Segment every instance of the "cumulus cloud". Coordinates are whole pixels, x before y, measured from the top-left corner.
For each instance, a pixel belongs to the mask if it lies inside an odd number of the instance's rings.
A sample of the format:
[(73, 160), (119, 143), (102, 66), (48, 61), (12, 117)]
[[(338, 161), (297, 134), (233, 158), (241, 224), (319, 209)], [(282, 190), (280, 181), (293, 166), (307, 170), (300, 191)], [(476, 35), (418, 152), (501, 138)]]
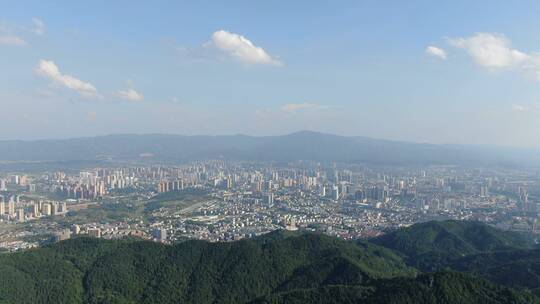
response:
[(425, 51), (426, 54), (446, 61), (447, 57), (446, 51), (440, 48), (433, 46), (428, 46)]
[(207, 47), (213, 47), (223, 53), (235, 59), (248, 64), (280, 65), (283, 65), (280, 61), (270, 55), (261, 47), (257, 46), (244, 36), (223, 30), (219, 30), (212, 34), (211, 41), (206, 44)]
[(489, 68), (505, 68), (518, 66), (531, 59), (530, 56), (525, 53), (513, 48), (510, 40), (503, 35), (494, 33), (479, 33), (467, 38), (461, 38), (449, 39), (450, 44), (458, 48), (464, 49), (473, 59), (478, 65)]
[(131, 88), (124, 90), (119, 90), (117, 93), (120, 98), (130, 101), (142, 101), (144, 100), (144, 96), (138, 92)]
[(57, 65), (52, 61), (44, 60), (40, 60), (35, 70), (37, 74), (53, 82), (53, 83), (77, 92), (84, 96), (98, 96), (98, 92), (95, 86), (90, 83), (81, 80), (73, 76), (61, 73)]
[(289, 103), (291, 104), (286, 104), (281, 107), (281, 110), (285, 112), (291, 113), (299, 111), (308, 110), (315, 110), (327, 108), (327, 106), (311, 103)]
[(45, 25), (43, 21), (37, 18), (34, 18), (32, 19), (33, 25), (30, 29), (31, 32), (37, 35), (41, 35), (45, 34)]
[(521, 51), (513, 47), (511, 42), (505, 35), (494, 33), (477, 33), (469, 37), (463, 38), (457, 38), (447, 39), (452, 46), (465, 50), (469, 54), (476, 64), (480, 66), (491, 70), (502, 69), (512, 69), (520, 71), (526, 75), (533, 76), (536, 80), (540, 81), (540, 54)]

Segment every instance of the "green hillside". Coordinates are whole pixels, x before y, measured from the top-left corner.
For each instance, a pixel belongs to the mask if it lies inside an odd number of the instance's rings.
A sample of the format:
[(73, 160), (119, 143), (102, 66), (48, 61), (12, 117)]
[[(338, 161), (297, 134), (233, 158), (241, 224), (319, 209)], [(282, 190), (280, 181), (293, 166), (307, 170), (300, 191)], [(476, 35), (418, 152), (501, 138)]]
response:
[[(151, 242), (130, 240), (112, 241), (82, 237), (62, 242), (46, 247), (19, 253), (0, 255), (0, 303), (251, 303), (507, 303), (540, 303), (535, 296), (524, 288), (534, 289), (540, 286), (539, 254), (536, 250), (508, 248), (525, 248), (530, 246), (528, 241), (477, 223), (455, 222), (419, 224), (374, 240), (378, 244), (390, 246), (389, 240), (395, 240), (394, 246), (399, 252), (365, 241), (350, 242), (319, 234), (278, 231), (253, 239), (224, 243), (210, 243), (202, 241), (190, 241), (169, 246)], [(446, 258), (444, 266), (461, 272), (440, 271), (435, 273), (423, 273), (407, 265), (403, 257), (409, 259), (432, 253), (443, 254), (443, 249), (460, 258)], [(426, 268), (438, 268), (442, 260), (437, 260), (435, 265), (423, 264)]]
[(452, 260), (479, 253), (515, 249), (532, 248), (532, 241), (518, 233), (499, 230), (490, 226), (478, 222), (448, 221), (433, 221), (413, 225), (409, 227), (395, 231), (371, 240), (371, 242), (394, 250), (401, 253), (406, 257), (409, 264), (422, 270), (433, 271), (445, 265)]
[(368, 243), (358, 245), (322, 235), (306, 234), (289, 236), (279, 232), (265, 238), (226, 243), (210, 243), (199, 241), (189, 241), (171, 247), (149, 242), (109, 241), (82, 238), (66, 241), (53, 246), (22, 253), (0, 256), (0, 268), (2, 272), (0, 279), (0, 303), (176, 303), (180, 302), (201, 303), (242, 303), (266, 294), (302, 288), (315, 288), (328, 285), (355, 285), (368, 284), (376, 279), (415, 275), (415, 271), (405, 266), (401, 259), (388, 250)]
[(511, 250), (507, 251), (502, 251), (485, 253), (469, 256), (453, 261), (446, 266), (459, 271), (469, 272), (486, 278), (494, 282), (514, 287), (520, 287), (530, 289), (538, 295), (540, 295), (540, 250)]
[(467, 274), (451, 272), (439, 272), (437, 273), (421, 275), (415, 278), (399, 278), (378, 281), (370, 287), (352, 286), (326, 286), (319, 288), (296, 290), (270, 295), (253, 301), (253, 303), (264, 304), (298, 303), (355, 303), (376, 304), (380, 303), (387, 304), (428, 304), (449, 303), (472, 304), (529, 304), (540, 303), (538, 299), (529, 293), (519, 292), (508, 288), (495, 285), (485, 280), (473, 277)]

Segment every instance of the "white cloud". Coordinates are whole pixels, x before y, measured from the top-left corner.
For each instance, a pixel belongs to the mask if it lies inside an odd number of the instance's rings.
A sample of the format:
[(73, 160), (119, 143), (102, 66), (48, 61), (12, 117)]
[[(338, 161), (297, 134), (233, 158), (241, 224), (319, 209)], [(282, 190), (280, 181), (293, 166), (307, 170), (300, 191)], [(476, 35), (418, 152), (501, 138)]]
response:
[(522, 112), (526, 111), (526, 108), (523, 106), (518, 104), (514, 104), (513, 106), (512, 104), (512, 110), (518, 112)]
[(310, 103), (289, 103), (291, 104), (286, 104), (281, 107), (281, 110), (287, 112), (291, 113), (299, 111), (308, 110), (314, 110), (327, 108), (327, 106), (323, 106), (318, 104)]
[(461, 38), (449, 39), (450, 44), (458, 48), (465, 49), (478, 65), (489, 68), (506, 68), (519, 66), (530, 60), (530, 56), (525, 53), (513, 48), (510, 40), (503, 35), (494, 33), (477, 33), (469, 38)]
[(212, 34), (211, 41), (206, 44), (206, 46), (211, 46), (231, 57), (245, 63), (252, 64), (282, 65), (282, 63), (268, 54), (264, 49), (253, 44), (250, 40), (243, 36), (223, 30), (219, 30)]
[(138, 92), (131, 88), (124, 90), (119, 90), (117, 93), (120, 98), (131, 101), (142, 101), (144, 100), (144, 96)]
[(515, 69), (529, 76), (533, 76), (535, 80), (540, 81), (540, 53), (529, 53), (513, 48), (511, 41), (502, 34), (490, 33), (477, 33), (472, 36), (465, 38), (459, 38), (449, 39), (450, 44), (458, 48), (465, 50), (479, 66), (492, 70), (499, 69)]
[(447, 55), (445, 51), (445, 50), (442, 49), (434, 46), (428, 46), (425, 51), (425, 53), (429, 55), (440, 59), (445, 60), (447, 59)]
[(75, 91), (85, 96), (93, 97), (97, 97), (98, 93), (96, 87), (90, 83), (85, 82), (70, 75), (62, 74), (56, 64), (52, 61), (44, 60), (40, 60), (35, 70), (37, 74), (43, 77), (52, 81), (56, 84)]
[(17, 35), (13, 33), (13, 31), (8, 27), (6, 25), (0, 24), (0, 45), (19, 46), (23, 46), (29, 44), (24, 39)]
[(27, 42), (23, 39), (17, 36), (11, 35), (2, 35), (0, 32), (0, 44), (2, 45), (19, 46), (23, 46), (27, 44)]
[(33, 33), (40, 36), (44, 34), (45, 32), (45, 25), (43, 21), (37, 18), (33, 18), (32, 20), (33, 24), (32, 28), (29, 30)]
[(540, 81), (540, 54), (536, 53), (534, 54), (529, 55), (529, 60), (522, 65), (521, 69), (525, 72), (532, 75), (536, 79), (534, 80)]

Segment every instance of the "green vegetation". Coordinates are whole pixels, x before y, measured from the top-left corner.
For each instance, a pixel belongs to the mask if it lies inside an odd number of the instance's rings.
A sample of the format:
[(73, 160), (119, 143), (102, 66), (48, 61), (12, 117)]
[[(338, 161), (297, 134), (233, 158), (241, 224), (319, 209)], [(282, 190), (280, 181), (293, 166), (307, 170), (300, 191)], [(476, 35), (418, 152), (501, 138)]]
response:
[(181, 302), (200, 303), (241, 303), (275, 292), (340, 284), (351, 285), (368, 284), (378, 279), (414, 275), (416, 271), (406, 266), (402, 260), (390, 251), (372, 244), (364, 243), (360, 246), (326, 236), (313, 234), (287, 235), (280, 231), (260, 239), (246, 240), (230, 243), (210, 243), (199, 241), (190, 241), (171, 246), (148, 242), (120, 241), (109, 241), (81, 238), (70, 240), (48, 247), (21, 253), (0, 256), (0, 266), (2, 270), (0, 302), (11, 303), (38, 303), (177, 303)]
[(414, 225), (408, 228), (402, 229), (372, 240), (375, 243), (395, 250), (402, 254), (410, 265), (425, 271), (431, 271), (439, 269), (451, 269), (456, 271), (467, 272), (487, 279), (493, 282), (516, 288), (525, 288), (540, 296), (540, 252), (530, 238), (515, 232), (502, 231), (478, 222), (443, 221), (445, 222), (430, 222)]
[(414, 225), (397, 231), (392, 232), (372, 240), (373, 243), (398, 251), (406, 257), (409, 264), (422, 270), (431, 271), (441, 268), (452, 260), (479, 253), (515, 249), (533, 248), (532, 240), (518, 233), (499, 230), (487, 225), (477, 222), (444, 221), (444, 222), (431, 221)]
[(128, 187), (124, 188), (110, 189), (108, 194), (111, 196), (118, 196), (135, 195), (137, 194), (139, 190), (133, 187)]
[[(384, 303), (501, 303), (540, 303), (539, 298), (522, 287), (535, 288), (540, 285), (540, 250), (511, 248), (530, 247), (528, 241), (477, 223), (450, 222), (423, 223), (372, 241), (380, 244), (391, 245), (400, 252), (366, 241), (350, 242), (319, 234), (278, 231), (253, 239), (227, 243), (211, 243), (193, 240), (169, 246), (145, 241), (127, 240), (111, 241), (81, 237), (26, 252), (0, 255), (0, 303)], [(435, 268), (444, 260), (444, 267), (455, 269), (424, 273), (406, 265), (406, 261), (434, 252), (441, 254), (444, 249), (460, 257), (437, 260)], [(408, 245), (404, 243), (406, 239), (414, 242)], [(513, 279), (504, 278), (510, 273)], [(532, 280), (526, 279), (533, 273)]]
[(506, 251), (492, 252), (468, 256), (451, 262), (446, 266), (456, 270), (470, 272), (476, 275), (484, 277), (494, 282), (514, 287), (531, 289), (536, 295), (540, 295), (540, 250), (510, 250)]
[(381, 280), (369, 287), (339, 285), (335, 286), (325, 286), (321, 288), (304, 289), (275, 294), (253, 301), (253, 303), (277, 304), (282, 303), (355, 303), (376, 304), (380, 303), (393, 304), (425, 304), (448, 303), (473, 304), (514, 304), (523, 303), (532, 304), (540, 302), (535, 296), (525, 292), (520, 292), (504, 287), (498, 286), (485, 280), (473, 277), (466, 274), (446, 271), (421, 275), (415, 278), (399, 278), (387, 280)]
[[(77, 211), (70, 211), (65, 219), (67, 223), (105, 222), (110, 222), (121, 221), (130, 218), (142, 218), (144, 209), (144, 202), (135, 202), (133, 203), (103, 203), (99, 205), (93, 205), (88, 207), (88, 208)], [(59, 221), (62, 222), (61, 218)]]
[(208, 192), (204, 190), (196, 189), (186, 189), (178, 191), (173, 191), (159, 194), (150, 199), (146, 205), (145, 212), (151, 212), (161, 208), (169, 208), (173, 207), (179, 209), (183, 209), (208, 199)]

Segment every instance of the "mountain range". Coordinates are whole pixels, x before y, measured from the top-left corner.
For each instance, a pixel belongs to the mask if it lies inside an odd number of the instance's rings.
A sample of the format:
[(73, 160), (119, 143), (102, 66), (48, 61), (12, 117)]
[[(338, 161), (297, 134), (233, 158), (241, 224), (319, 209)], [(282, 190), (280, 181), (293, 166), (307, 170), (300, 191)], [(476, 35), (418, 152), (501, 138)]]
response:
[(266, 161), (295, 161), (299, 160), (353, 162), (383, 165), (523, 165), (540, 164), (540, 155), (537, 150), (486, 146), (442, 145), (415, 143), (374, 139), (365, 137), (343, 136), (307, 131), (302, 131), (282, 136), (264, 136), (260, 137), (243, 135), (217, 136), (190, 136), (157, 134), (139, 135), (129, 134), (54, 140), (42, 140), (30, 141), (8, 140), (0, 141), (0, 161), (6, 162), (21, 161), (45, 161), (54, 162), (116, 160), (121, 161), (134, 160), (177, 161), (215, 159)]
[[(347, 241), (315, 233), (278, 231), (250, 239), (224, 243), (212, 243), (195, 240), (169, 245), (131, 239), (119, 240), (108, 240), (80, 237), (36, 249), (18, 253), (0, 254), (0, 303), (287, 303), (367, 303), (394, 304), (403, 303), (426, 304), (460, 303), (531, 304), (540, 303), (540, 253), (532, 239), (516, 233), (498, 230), (478, 222), (445, 221), (421, 223), (369, 240)], [(443, 259), (422, 259), (422, 268), (416, 268), (419, 257), (445, 255)]]

